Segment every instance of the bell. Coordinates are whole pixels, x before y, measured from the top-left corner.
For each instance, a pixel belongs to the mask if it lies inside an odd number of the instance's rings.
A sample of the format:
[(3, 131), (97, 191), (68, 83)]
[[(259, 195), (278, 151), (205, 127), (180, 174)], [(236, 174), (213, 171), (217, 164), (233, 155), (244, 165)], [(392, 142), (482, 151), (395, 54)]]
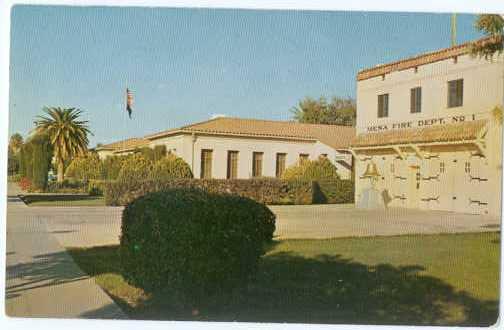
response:
[(378, 172), (376, 164), (373, 162), (369, 163), (368, 163), (365, 171), (363, 175), (364, 178), (375, 178), (380, 176), (380, 174)]

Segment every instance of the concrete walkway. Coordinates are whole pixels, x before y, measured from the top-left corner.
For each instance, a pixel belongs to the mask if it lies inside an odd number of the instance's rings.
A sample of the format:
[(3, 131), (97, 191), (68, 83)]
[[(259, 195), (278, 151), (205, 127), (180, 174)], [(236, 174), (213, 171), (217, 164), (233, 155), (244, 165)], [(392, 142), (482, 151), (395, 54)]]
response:
[(9, 185), (8, 193), (7, 216), (6, 314), (11, 317), (42, 317), (65, 318), (92, 318), (125, 319), (125, 315), (106, 293), (78, 267), (48, 227), (48, 213), (42, 214), (26, 206), (16, 196), (16, 186)]

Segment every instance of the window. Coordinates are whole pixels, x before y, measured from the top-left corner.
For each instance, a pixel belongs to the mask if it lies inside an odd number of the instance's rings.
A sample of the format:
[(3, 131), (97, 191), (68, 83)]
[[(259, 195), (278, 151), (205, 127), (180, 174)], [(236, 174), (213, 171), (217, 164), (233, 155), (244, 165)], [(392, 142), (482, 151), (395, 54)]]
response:
[(378, 95), (378, 118), (388, 117), (389, 99), (389, 94), (381, 94), (383, 95)]
[(465, 173), (470, 173), (471, 171), (471, 163), (469, 162), (465, 162)]
[(208, 179), (212, 177), (212, 160), (213, 150), (203, 149), (201, 152), (201, 168), (200, 177), (204, 179)]
[(421, 87), (415, 87), (417, 88), (412, 88), (410, 91), (410, 112), (413, 113), (420, 113), (421, 111), (421, 106), (422, 102), (421, 101), (422, 95), (422, 91)]
[(448, 82), (448, 108), (457, 107), (459, 107), (463, 105), (463, 79), (459, 79), (457, 80), (453, 80)]
[(236, 179), (238, 175), (238, 151), (228, 151), (227, 166), (227, 179)]
[(444, 162), (440, 162), (440, 173), (444, 173), (445, 171), (445, 164)]
[(253, 177), (261, 177), (262, 175), (262, 169), (263, 157), (263, 153), (261, 152), (254, 152), (253, 155), (252, 174)]
[(281, 177), (283, 174), (285, 170), (286, 164), (286, 154), (284, 153), (277, 153), (276, 156), (276, 177)]
[(305, 161), (309, 159), (309, 154), (307, 154), (301, 153), (299, 156), (299, 160), (300, 162)]

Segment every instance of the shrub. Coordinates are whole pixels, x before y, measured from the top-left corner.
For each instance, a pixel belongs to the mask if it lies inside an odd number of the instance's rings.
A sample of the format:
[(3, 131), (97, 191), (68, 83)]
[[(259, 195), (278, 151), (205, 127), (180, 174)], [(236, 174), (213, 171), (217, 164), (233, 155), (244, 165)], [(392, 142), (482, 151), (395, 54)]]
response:
[(339, 176), (337, 172), (337, 168), (326, 158), (321, 157), (317, 160), (305, 160), (301, 161), (294, 165), (286, 169), (282, 177), (283, 179), (288, 180), (312, 180), (310, 181), (333, 179), (339, 179)]
[(80, 194), (86, 193), (87, 186), (85, 182), (80, 181), (72, 180), (65, 179), (63, 182), (59, 182), (55, 181), (49, 182), (47, 189), (47, 192), (54, 193), (82, 193)]
[(137, 199), (125, 207), (122, 217), (122, 231), (120, 239), (120, 259), (125, 278), (129, 283), (143, 288), (149, 292), (166, 289), (168, 293), (188, 302), (194, 302), (217, 293), (226, 292), (244, 285), (249, 277), (256, 271), (259, 259), (264, 252), (264, 243), (271, 241), (275, 226), (275, 215), (265, 206), (247, 198), (225, 194), (208, 193), (197, 189), (170, 189), (165, 191), (150, 193)]
[(327, 203), (332, 204), (341, 204), (354, 203), (354, 182), (351, 180), (321, 180), (317, 181), (313, 181), (313, 185), (312, 189), (313, 193), (313, 204), (323, 204)]
[(148, 179), (151, 172), (153, 166), (152, 162), (140, 154), (134, 154), (125, 158), (123, 162), (117, 178), (119, 181), (125, 184), (129, 187), (133, 187), (139, 181)]
[(22, 191), (27, 191), (31, 190), (31, 188), (32, 184), (30, 179), (26, 177), (22, 177), (19, 181), (18, 184)]
[(153, 149), (153, 162), (158, 161), (162, 159), (167, 156), (167, 150), (165, 145), (156, 145)]
[(90, 180), (87, 187), (87, 191), (90, 196), (100, 196), (104, 194), (104, 187), (107, 181), (103, 180)]
[(167, 154), (166, 146), (164, 145), (158, 145), (153, 148), (147, 147), (143, 147), (136, 150), (137, 153), (139, 153), (147, 159), (153, 162), (156, 162), (164, 158)]
[(109, 156), (103, 161), (102, 166), (103, 173), (102, 177), (107, 180), (116, 180), (118, 177), (120, 171), (124, 162), (128, 156)]
[(85, 156), (79, 157), (72, 160), (65, 173), (66, 177), (76, 180), (83, 181), (85, 184), (91, 180), (97, 180), (102, 179), (103, 175), (103, 168), (102, 163), (96, 153), (90, 153)]
[(154, 165), (151, 174), (151, 178), (154, 179), (164, 180), (178, 178), (192, 178), (193, 176), (192, 172), (189, 166), (183, 159), (172, 154), (169, 155), (157, 161)]

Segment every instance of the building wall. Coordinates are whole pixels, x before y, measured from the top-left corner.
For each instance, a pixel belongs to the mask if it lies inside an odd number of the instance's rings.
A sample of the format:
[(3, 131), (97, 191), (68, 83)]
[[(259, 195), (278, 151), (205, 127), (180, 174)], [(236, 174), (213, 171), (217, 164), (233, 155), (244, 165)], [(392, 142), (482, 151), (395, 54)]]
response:
[[(370, 181), (366, 178), (361, 178), (367, 167), (371, 162), (376, 164), (380, 176), (375, 187), (381, 192), (387, 207), (396, 207), (413, 208), (425, 210), (440, 210), (476, 214), (500, 215), (501, 177), (501, 159), (493, 158), (490, 153), (485, 157), (481, 157), (475, 147), (470, 145), (435, 147), (425, 151), (423, 159), (419, 158), (413, 151), (405, 152), (406, 157), (402, 160), (394, 153), (382, 151), (358, 156), (356, 163), (356, 200), (360, 200), (363, 190), (370, 187)], [(499, 143), (494, 143), (493, 154), (498, 154)]]
[(97, 153), (100, 159), (104, 159), (110, 156), (113, 156), (114, 154), (112, 150), (98, 150)]
[[(502, 55), (491, 61), (464, 56), (459, 56), (456, 63), (451, 59), (418, 67), (417, 73), (412, 69), (387, 74), (384, 79), (377, 77), (357, 82), (357, 134), (402, 128), (417, 128), (423, 125), (441, 125), (452, 122), (454, 117), (466, 120), (488, 119), (488, 131), (485, 137), (485, 157), (481, 157), (474, 145), (460, 143), (456, 145), (450, 144), (422, 149), (423, 159), (412, 150), (403, 149), (406, 156), (402, 160), (392, 149), (369, 150), (359, 152), (355, 163), (356, 187), (356, 200), (360, 199), (363, 190), (370, 187), (369, 179), (360, 178), (372, 161), (377, 165), (380, 176), (376, 185), (389, 207), (401, 207), (431, 210), (441, 210), (500, 216), (501, 209), (502, 151), (502, 124), (491, 112), (496, 106), (503, 106), (504, 94), (504, 64)], [(448, 81), (464, 78), (463, 106), (455, 108), (448, 108)], [(422, 113), (410, 114), (410, 88), (422, 86)], [(387, 118), (377, 118), (379, 94), (389, 93), (389, 114)], [(410, 123), (411, 127), (404, 127), (404, 123)]]
[(309, 158), (314, 160), (323, 154), (327, 154), (329, 159), (337, 167), (341, 177), (348, 180), (351, 176), (351, 170), (340, 164), (339, 160), (344, 160), (351, 165), (351, 154), (341, 154), (332, 148), (319, 142), (264, 139), (200, 135), (194, 136), (194, 147), (193, 144), (193, 136), (186, 134), (153, 140), (150, 146), (163, 144), (174, 153), (185, 160), (191, 167), (196, 178), (200, 178), (201, 158), (201, 150), (206, 149), (213, 149), (212, 178), (227, 178), (227, 157), (228, 151), (238, 151), (238, 178), (248, 179), (252, 177), (252, 162), (253, 152), (263, 152), (263, 167), (262, 172), (264, 177), (276, 177), (276, 153), (286, 153), (286, 167), (293, 165), (299, 160), (299, 154), (305, 153), (309, 154)]
[[(389, 128), (394, 123), (413, 121), (414, 126), (418, 120), (463, 115), (470, 115), (474, 114), (478, 117), (485, 116), (494, 106), (502, 104), (504, 87), (504, 54), (491, 61), (483, 59), (472, 58), (468, 55), (459, 56), (456, 63), (450, 59), (426, 65), (419, 66), (416, 73), (414, 68), (388, 73), (383, 81), (381, 76), (357, 82), (357, 133), (365, 133), (369, 127), (389, 124)], [(462, 107), (452, 108), (447, 108), (448, 81), (464, 78), (464, 98)], [(422, 113), (410, 114), (410, 88), (422, 86)], [(385, 118), (378, 118), (378, 95), (389, 93), (389, 116)]]

